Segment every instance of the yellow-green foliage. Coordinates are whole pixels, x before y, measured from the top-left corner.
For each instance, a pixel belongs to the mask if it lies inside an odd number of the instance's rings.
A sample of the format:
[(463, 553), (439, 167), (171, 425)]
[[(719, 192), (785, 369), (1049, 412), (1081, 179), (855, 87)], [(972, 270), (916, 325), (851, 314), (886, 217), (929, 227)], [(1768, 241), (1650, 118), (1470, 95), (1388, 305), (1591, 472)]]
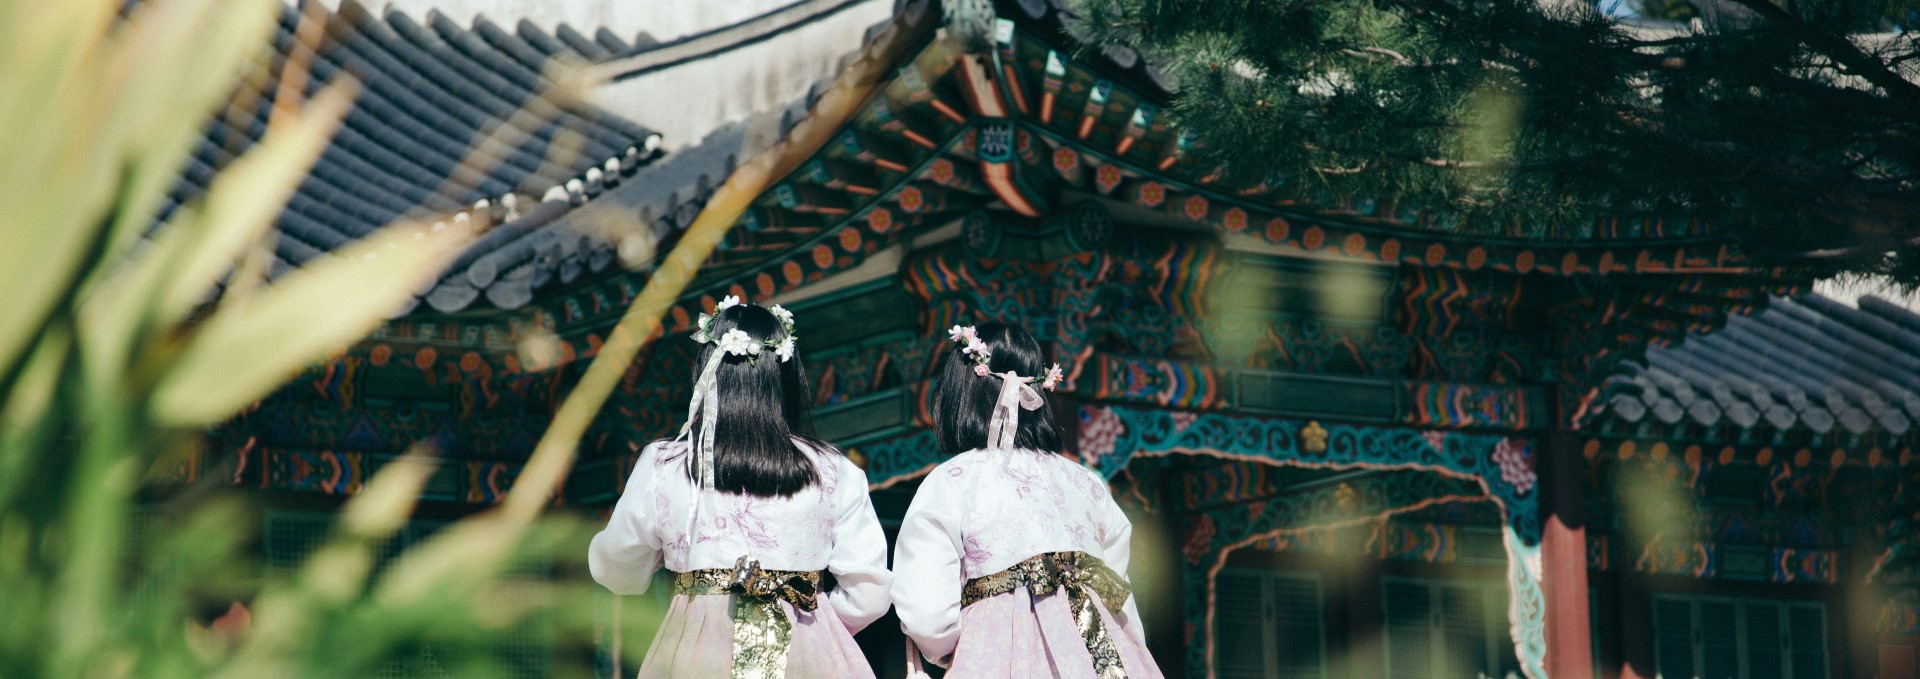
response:
[[(358, 339), (443, 268), (471, 235), (400, 224), (268, 284), (259, 273), (275, 217), (350, 106), (356, 84), (334, 81), (307, 101), (281, 101), (264, 138), (216, 179), (205, 196), (150, 233), (150, 222), (207, 122), (263, 58), (281, 0), (147, 0), (122, 16), (122, 0), (0, 0), (0, 231), (0, 600), (0, 674), (9, 677), (358, 677), (375, 675), (392, 657), (427, 643), (442, 651), (437, 662), (457, 677), (505, 674), (490, 646), (532, 614), (549, 615), (560, 646), (589, 644), (590, 590), (582, 578), (508, 578), (509, 564), (528, 555), (577, 562), (584, 549), (582, 522), (541, 516), (547, 495), (570, 463), (570, 454), (534, 464), (508, 504), (526, 509), (486, 513), (453, 525), (376, 569), (376, 547), (403, 525), (433, 464), (424, 454), (390, 465), (348, 504), (328, 541), (296, 570), (264, 570), (257, 559), (255, 511), (217, 487), (172, 494), (156, 518), (135, 529), (136, 498), (150, 469), (193, 451), (202, 431), (262, 398), (304, 368)], [(252, 629), (238, 638), (208, 631), (190, 620), (199, 606), (234, 599), (250, 601)]]

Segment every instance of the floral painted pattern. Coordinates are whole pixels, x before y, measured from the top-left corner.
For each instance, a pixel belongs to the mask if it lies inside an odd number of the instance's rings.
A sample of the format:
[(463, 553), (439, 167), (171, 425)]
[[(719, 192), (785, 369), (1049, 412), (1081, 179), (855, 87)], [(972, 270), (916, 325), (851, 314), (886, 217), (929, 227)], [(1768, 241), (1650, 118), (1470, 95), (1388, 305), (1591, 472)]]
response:
[(1531, 452), (1525, 441), (1508, 438), (1504, 438), (1496, 444), (1492, 459), (1499, 467), (1502, 480), (1514, 487), (1517, 493), (1523, 495), (1529, 493), (1537, 482), (1537, 476), (1531, 462)]
[(1079, 441), (1079, 449), (1085, 464), (1095, 465), (1103, 458), (1113, 453), (1119, 436), (1126, 430), (1119, 415), (1108, 408), (1083, 409)]

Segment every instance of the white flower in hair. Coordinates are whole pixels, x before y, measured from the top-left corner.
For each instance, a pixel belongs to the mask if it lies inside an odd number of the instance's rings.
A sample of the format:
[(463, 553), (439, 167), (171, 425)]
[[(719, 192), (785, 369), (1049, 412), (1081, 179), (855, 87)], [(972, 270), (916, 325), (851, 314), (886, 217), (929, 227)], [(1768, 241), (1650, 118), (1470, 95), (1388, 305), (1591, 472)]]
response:
[(987, 366), (990, 361), (991, 355), (988, 345), (978, 337), (975, 326), (962, 326), (956, 325), (949, 329), (949, 335), (951, 340), (961, 345), (961, 352), (971, 356), (972, 361), (976, 364), (975, 369), (976, 374), (983, 376), (987, 374)]
[(1059, 384), (1063, 377), (1063, 371), (1058, 363), (1054, 363), (1047, 372), (1042, 385), (1043, 389), (1050, 391), (1054, 390), (1057, 384)]
[(775, 354), (781, 362), (787, 362), (793, 357), (795, 350), (795, 344), (796, 338), (789, 333), (780, 343), (775, 350)]
[(745, 332), (737, 328), (728, 331), (720, 338), (718, 348), (725, 353), (742, 356), (758, 355), (762, 345)]
[(792, 313), (781, 306), (776, 304), (769, 307), (769, 311), (780, 321), (790, 335), (794, 327), (794, 317)]
[(731, 307), (740, 305), (742, 302), (738, 296), (728, 295), (721, 300), (715, 307), (716, 314), (719, 312)]
[(709, 314), (703, 313), (698, 318), (696, 332), (691, 336), (697, 343), (704, 344), (710, 341), (709, 325), (712, 318)]

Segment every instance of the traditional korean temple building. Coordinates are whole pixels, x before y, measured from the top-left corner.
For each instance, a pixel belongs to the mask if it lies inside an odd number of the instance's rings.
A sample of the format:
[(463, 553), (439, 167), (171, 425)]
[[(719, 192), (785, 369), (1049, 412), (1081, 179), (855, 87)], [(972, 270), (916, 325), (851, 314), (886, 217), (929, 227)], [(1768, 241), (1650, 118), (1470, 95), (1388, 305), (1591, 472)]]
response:
[[(1196, 164), (1191, 140), (1164, 108), (1173, 95), (1145, 57), (1125, 47), (1082, 44), (1049, 2), (800, 2), (662, 45), (558, 27), (306, 5), (285, 12), (279, 54), (289, 59), (302, 29), (324, 32), (314, 71), (358, 73), (368, 92), (282, 218), (277, 270), (294, 268), (403, 214), (495, 225), (411, 310), (213, 434), (209, 454), (179, 476), (218, 476), (263, 494), (268, 562), (298, 560), (342, 498), (415, 441), (432, 440), (444, 459), (413, 537), (501, 498), (557, 405), (649, 276), (651, 258), (670, 249), (733, 169), (794, 129), (831, 130), (830, 140), (750, 204), (666, 319), (589, 435), (561, 503), (596, 512), (612, 505), (640, 446), (675, 431), (690, 393), (691, 320), (726, 294), (786, 304), (799, 315), (821, 433), (866, 468), (883, 522), (897, 523), (920, 476), (941, 460), (929, 429), (930, 380), (947, 326), (992, 318), (1024, 323), (1070, 374), (1057, 398), (1074, 455), (1106, 475), (1136, 524), (1134, 581), (1154, 652), (1170, 677), (1915, 677), (1920, 631), (1912, 574), (1885, 567), (1896, 507), (1911, 507), (1920, 403), (1920, 314), (1870, 297), (1853, 306), (1810, 293), (1812, 281), (1747, 261), (1729, 232), (1682, 216), (1628, 215), (1591, 224), (1474, 224), (1390, 199), (1336, 202)], [(866, 11), (829, 70), (790, 101), (714, 122), (696, 139), (663, 139), (617, 92), (623, 83), (769, 46)], [(177, 195), (183, 201), (263, 128), (272, 82), (242, 92), (230, 114), (215, 123)], [(617, 94), (583, 101), (557, 96), (556, 62), (597, 64)], [(815, 99), (860, 77), (880, 77), (878, 92), (849, 116), (814, 111)], [(900, 671), (898, 635), (884, 622), (862, 636), (883, 676)], [(529, 677), (553, 651), (534, 636), (522, 652)], [(496, 162), (463, 165), (478, 147)]]

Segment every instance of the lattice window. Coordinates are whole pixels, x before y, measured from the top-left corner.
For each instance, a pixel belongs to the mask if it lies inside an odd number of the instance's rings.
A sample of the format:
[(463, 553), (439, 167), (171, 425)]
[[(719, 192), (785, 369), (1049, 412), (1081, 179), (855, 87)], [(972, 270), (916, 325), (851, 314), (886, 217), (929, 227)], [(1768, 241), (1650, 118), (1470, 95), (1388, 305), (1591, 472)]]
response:
[(1773, 600), (1661, 595), (1653, 600), (1657, 675), (1663, 679), (1827, 679), (1829, 672), (1825, 606), (1816, 602), (1788, 602)]
[(1219, 575), (1215, 622), (1216, 636), (1216, 668), (1221, 679), (1326, 679), (1325, 601), (1320, 581), (1311, 575), (1275, 571), (1229, 570)]
[[(263, 535), (268, 567), (285, 572), (296, 568), (326, 540), (336, 516), (327, 513), (269, 511), (265, 517)], [(553, 666), (553, 622), (549, 616), (537, 616), (527, 620), (492, 649), (508, 670), (508, 676), (519, 678), (544, 677), (551, 674)], [(377, 676), (396, 679), (450, 679), (453, 675), (446, 661), (457, 649), (428, 642), (412, 648), (389, 660)], [(391, 560), (407, 549), (425, 541), (446, 523), (437, 521), (413, 521), (376, 549), (376, 569), (384, 569)], [(549, 565), (543, 561), (522, 557), (510, 565), (508, 577), (542, 579), (550, 576)]]
[(1605, 677), (1602, 652), (1605, 642), (1610, 640), (1613, 636), (1609, 627), (1603, 626), (1612, 619), (1611, 608), (1603, 613), (1602, 607), (1609, 604), (1599, 593), (1598, 588), (1589, 585), (1588, 594), (1589, 630), (1590, 638), (1589, 652), (1591, 657), (1594, 677)]
[(1493, 582), (1432, 581), (1395, 578), (1384, 581), (1382, 603), (1386, 630), (1387, 676), (1396, 679), (1444, 679), (1488, 677), (1498, 679), (1520, 675), (1506, 613), (1507, 598), (1505, 584)]

